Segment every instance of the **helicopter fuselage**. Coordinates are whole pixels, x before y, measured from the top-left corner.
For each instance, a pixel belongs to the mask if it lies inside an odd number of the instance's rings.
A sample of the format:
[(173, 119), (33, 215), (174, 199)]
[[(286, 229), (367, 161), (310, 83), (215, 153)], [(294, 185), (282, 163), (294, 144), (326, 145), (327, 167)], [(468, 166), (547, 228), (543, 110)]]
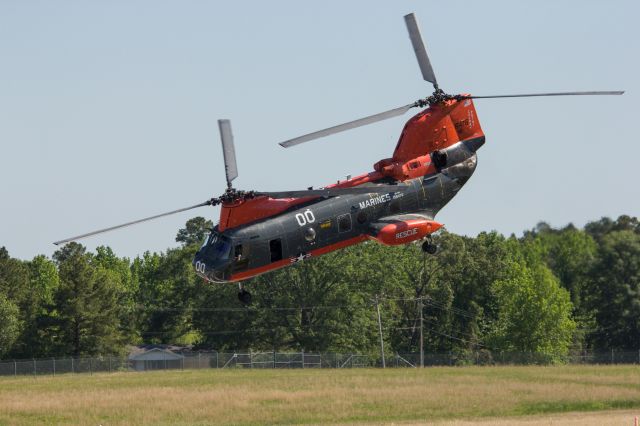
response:
[[(396, 184), (400, 190), (394, 192), (348, 195), (325, 198), (313, 197), (285, 200), (274, 200), (263, 196), (223, 206), (220, 223), (214, 228), (194, 258), (193, 264), (197, 274), (212, 282), (230, 282), (239, 281), (367, 240), (374, 240), (391, 246), (424, 239), (443, 225), (433, 221), (437, 213), (453, 198), (475, 171), (477, 159), (476, 150), (483, 145), (485, 139), (475, 115), (475, 110), (471, 101), (459, 102), (453, 101), (438, 109), (430, 108), (418, 114), (407, 123), (392, 158), (378, 162), (373, 172), (338, 183), (338, 187), (368, 186)], [(461, 141), (460, 136), (472, 136)]]

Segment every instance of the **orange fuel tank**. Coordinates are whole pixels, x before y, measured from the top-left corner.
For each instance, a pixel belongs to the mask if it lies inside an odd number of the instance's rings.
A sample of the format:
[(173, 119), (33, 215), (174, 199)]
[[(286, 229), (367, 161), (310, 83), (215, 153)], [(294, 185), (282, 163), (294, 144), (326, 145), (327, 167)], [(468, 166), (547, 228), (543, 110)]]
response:
[(441, 228), (443, 224), (431, 220), (423, 219), (409, 219), (411, 220), (398, 221), (387, 225), (380, 229), (372, 238), (385, 245), (399, 245), (404, 244), (421, 239)]

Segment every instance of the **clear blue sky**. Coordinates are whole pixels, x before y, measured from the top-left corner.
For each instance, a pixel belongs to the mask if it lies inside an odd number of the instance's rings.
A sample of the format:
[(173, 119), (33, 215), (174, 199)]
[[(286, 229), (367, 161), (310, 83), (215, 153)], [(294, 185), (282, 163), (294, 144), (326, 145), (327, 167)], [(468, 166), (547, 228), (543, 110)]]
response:
[[(580, 225), (603, 216), (636, 215), (640, 212), (638, 118), (640, 3), (636, 1), (296, 1), (108, 1), (4, 1), (0, 2), (0, 242), (12, 255), (26, 259), (40, 253), (52, 255), (54, 240), (141, 217), (198, 203), (224, 191), (225, 183), (216, 119), (232, 119), (240, 176), (235, 182), (238, 188), (269, 190), (298, 189), (330, 183), (339, 178), (369, 171), (375, 162), (390, 155), (407, 116), (285, 150), (277, 141), (408, 103), (431, 92), (431, 86), (422, 80), (404, 25), (403, 14), (416, 12), (438, 80), (445, 90), (478, 94), (626, 89), (624, 97), (556, 98), (475, 101), (488, 143), (480, 150), (477, 173), (437, 218), (452, 232), (473, 235), (485, 229), (518, 234), (543, 220), (560, 227), (570, 222)], [(203, 209), (82, 241), (91, 249), (103, 244), (126, 256), (175, 246), (175, 234), (188, 218), (200, 214), (217, 221), (218, 208)]]

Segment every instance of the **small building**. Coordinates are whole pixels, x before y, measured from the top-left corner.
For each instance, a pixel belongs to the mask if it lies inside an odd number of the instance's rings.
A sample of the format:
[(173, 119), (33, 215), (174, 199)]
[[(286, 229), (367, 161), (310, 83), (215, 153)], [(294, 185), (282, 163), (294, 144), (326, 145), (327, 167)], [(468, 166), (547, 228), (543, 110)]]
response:
[(131, 369), (138, 371), (172, 369), (182, 369), (185, 355), (176, 351), (184, 348), (163, 345), (148, 345), (135, 347), (130, 353), (128, 357)]

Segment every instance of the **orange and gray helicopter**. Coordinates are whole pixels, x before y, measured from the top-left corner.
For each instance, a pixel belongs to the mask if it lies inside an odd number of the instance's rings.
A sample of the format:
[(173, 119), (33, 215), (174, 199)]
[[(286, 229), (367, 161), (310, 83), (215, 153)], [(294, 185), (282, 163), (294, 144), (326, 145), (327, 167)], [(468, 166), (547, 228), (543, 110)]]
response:
[(212, 282), (238, 282), (240, 302), (250, 303), (252, 297), (241, 284), (242, 280), (369, 240), (388, 245), (398, 245), (423, 240), (422, 249), (432, 255), (437, 249), (430, 235), (444, 225), (434, 220), (437, 213), (454, 197), (475, 171), (477, 160), (476, 151), (486, 142), (472, 99), (586, 95), (621, 95), (624, 91), (596, 91), (480, 96), (447, 94), (439, 87), (414, 15), (409, 13), (404, 18), (423, 78), (435, 87), (432, 95), (403, 106), (282, 142), (280, 146), (289, 147), (340, 132), (401, 115), (413, 108), (423, 108), (405, 124), (392, 156), (374, 163), (373, 171), (318, 189), (272, 192), (236, 190), (231, 184), (238, 174), (231, 128), (229, 120), (219, 120), (227, 184), (225, 193), (196, 205), (107, 228), (55, 242), (59, 244), (204, 206), (221, 205), (220, 219), (196, 254), (192, 264), (198, 275)]

